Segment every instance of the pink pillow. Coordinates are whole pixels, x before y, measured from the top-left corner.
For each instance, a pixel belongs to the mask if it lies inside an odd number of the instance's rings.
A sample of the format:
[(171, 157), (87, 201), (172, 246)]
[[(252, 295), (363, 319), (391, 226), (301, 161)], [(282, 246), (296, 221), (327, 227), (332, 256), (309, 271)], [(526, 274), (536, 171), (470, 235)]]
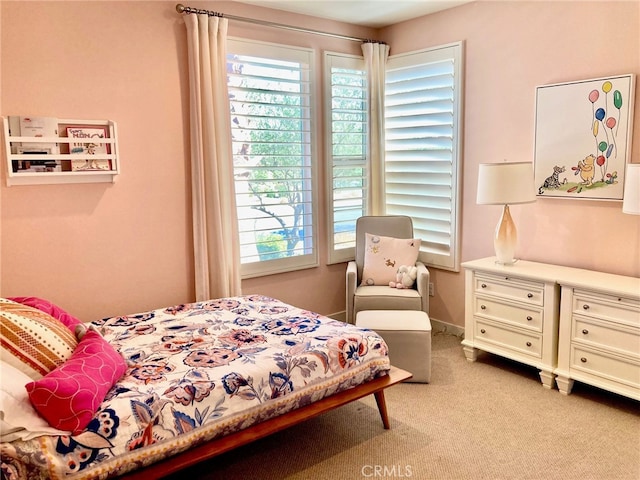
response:
[(88, 425), (108, 392), (126, 371), (126, 363), (122, 356), (105, 340), (97, 332), (89, 330), (82, 338), (71, 357), (64, 363), (40, 379), (26, 385), (29, 398), (34, 407), (48, 422), (52, 427), (78, 434)]
[(60, 321), (73, 332), (76, 325), (82, 323), (79, 319), (71, 315), (59, 307), (48, 301), (37, 297), (8, 297), (9, 300), (35, 308), (48, 314)]
[(364, 261), (361, 285), (369, 286), (376, 285), (382, 285), (389, 286), (389, 282), (396, 281), (396, 275), (398, 268), (402, 265), (410, 267), (415, 265), (418, 258), (421, 239), (403, 239), (374, 235), (366, 233), (366, 237)]

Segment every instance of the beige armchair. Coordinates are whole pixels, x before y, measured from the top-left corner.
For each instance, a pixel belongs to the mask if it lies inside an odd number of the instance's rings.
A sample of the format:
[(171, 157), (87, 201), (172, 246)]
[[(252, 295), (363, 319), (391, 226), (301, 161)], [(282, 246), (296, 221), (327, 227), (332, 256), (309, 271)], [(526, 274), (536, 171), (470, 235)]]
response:
[(413, 238), (413, 226), (411, 218), (407, 216), (390, 216), (364, 216), (357, 219), (356, 230), (355, 260), (348, 263), (346, 274), (346, 322), (354, 324), (356, 312), (366, 310), (410, 310), (423, 311), (428, 314), (429, 306), (429, 271), (421, 261), (416, 263), (418, 270), (417, 278), (413, 289), (398, 289), (387, 286), (365, 286), (360, 284), (364, 265), (366, 233), (397, 238)]

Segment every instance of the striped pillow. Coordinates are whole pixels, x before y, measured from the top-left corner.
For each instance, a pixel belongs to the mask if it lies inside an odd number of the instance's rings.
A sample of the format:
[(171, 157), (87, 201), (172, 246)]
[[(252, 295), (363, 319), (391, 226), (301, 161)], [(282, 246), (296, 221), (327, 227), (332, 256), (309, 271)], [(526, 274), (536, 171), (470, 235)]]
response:
[(73, 333), (61, 322), (50, 315), (37, 309), (2, 298), (0, 302), (0, 359), (10, 364), (27, 375), (34, 380), (39, 379), (66, 361), (72, 354), (78, 343)]

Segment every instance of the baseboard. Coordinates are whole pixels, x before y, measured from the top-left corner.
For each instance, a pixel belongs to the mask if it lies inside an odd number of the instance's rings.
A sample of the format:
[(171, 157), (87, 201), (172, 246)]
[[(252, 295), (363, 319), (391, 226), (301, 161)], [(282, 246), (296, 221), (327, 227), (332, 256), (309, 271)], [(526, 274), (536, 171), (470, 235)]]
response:
[[(432, 333), (444, 333), (460, 337), (464, 337), (464, 327), (448, 323), (434, 318), (430, 316), (431, 325), (432, 329)], [(338, 312), (327, 315), (330, 318), (344, 322), (346, 321), (346, 311), (341, 311), (343, 312)]]
[(326, 315), (327, 316), (333, 319), (338, 320), (344, 322), (346, 322), (346, 311), (341, 311), (343, 312), (339, 312)]
[(441, 333), (445, 334), (454, 335), (461, 338), (464, 337), (464, 327), (442, 321), (436, 319), (430, 318), (432, 327), (432, 333)]

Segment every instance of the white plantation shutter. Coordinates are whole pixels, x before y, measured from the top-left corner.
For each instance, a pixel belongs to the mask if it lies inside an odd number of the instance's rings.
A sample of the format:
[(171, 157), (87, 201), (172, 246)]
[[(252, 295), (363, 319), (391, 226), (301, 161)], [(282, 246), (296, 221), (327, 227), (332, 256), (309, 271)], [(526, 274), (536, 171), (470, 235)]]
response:
[(355, 243), (355, 225), (357, 218), (366, 214), (367, 197), (368, 193), (367, 176), (367, 80), (363, 58), (339, 54), (325, 53), (325, 92), (331, 107), (326, 110), (332, 112), (327, 122), (328, 140), (328, 150), (331, 159), (327, 166), (328, 193), (330, 199), (329, 218), (328, 249), (329, 264), (348, 261), (354, 257)]
[(385, 102), (385, 132), (386, 140), (385, 185), (386, 213), (409, 215), (413, 220), (415, 237), (422, 239), (420, 259), (431, 266), (453, 270), (459, 270), (459, 214), (459, 176), (461, 133), (460, 129), (462, 44), (454, 44), (449, 46), (389, 58), (387, 68)]
[(230, 40), (228, 51), (228, 82), (231, 114), (233, 158), (243, 277), (287, 271), (318, 265), (314, 237), (314, 198), (313, 163), (311, 141), (311, 67), (314, 58), (311, 50), (241, 40)]

